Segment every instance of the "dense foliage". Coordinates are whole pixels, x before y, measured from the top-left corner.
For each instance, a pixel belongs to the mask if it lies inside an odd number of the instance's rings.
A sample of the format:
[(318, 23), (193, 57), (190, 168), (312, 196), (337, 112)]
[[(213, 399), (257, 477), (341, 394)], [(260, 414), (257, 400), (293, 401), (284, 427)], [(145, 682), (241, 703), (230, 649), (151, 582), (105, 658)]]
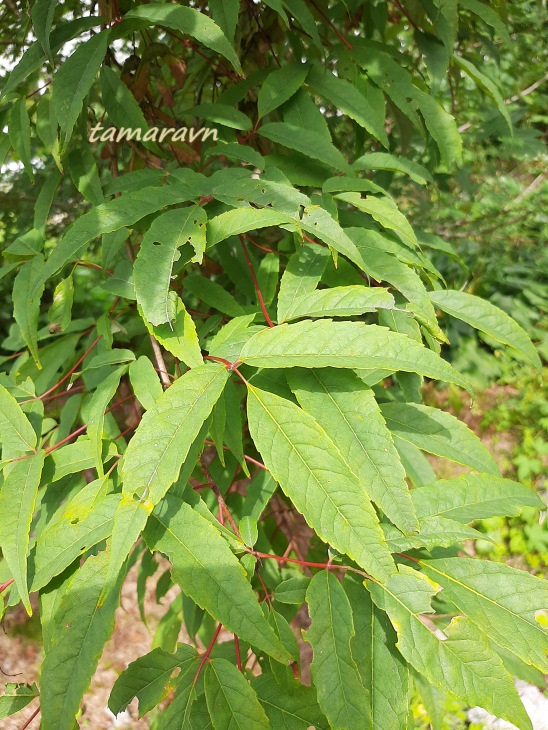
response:
[[(498, 228), (487, 212), (500, 209), (500, 185), (513, 189), (512, 160), (521, 154), (533, 169), (538, 163), (542, 106), (523, 115), (505, 53), (516, 32), (526, 40), (514, 65), (542, 81), (546, 61), (523, 26), (531, 8), (519, 2), (510, 22), (506, 4), (463, 0), (289, 0), (170, 3), (35, 0), (27, 12), (7, 1), (0, 17), (7, 42), (2, 60), (0, 159), (7, 164), (2, 192), (0, 294), (13, 297), (13, 311), (0, 311), (1, 562), (2, 612), (19, 605), (40, 615), (44, 654), (40, 685), (11, 684), (0, 701), (0, 719), (21, 710), (38, 695), (43, 730), (73, 730), (82, 700), (113, 625), (125, 576), (135, 569), (142, 620), (146, 582), (168, 560), (171, 568), (158, 579), (157, 596), (180, 587), (157, 630), (152, 651), (129, 665), (113, 686), (108, 707), (118, 714), (135, 698), (155, 728), (310, 728), (402, 730), (411, 722), (411, 696), (418, 691), (427, 706), (446, 695), (469, 707), (479, 706), (525, 730), (532, 727), (511, 679), (534, 681), (548, 670), (548, 589), (540, 577), (472, 554), (470, 544), (489, 535), (469, 523), (518, 516), (525, 507), (535, 516), (546, 505), (530, 487), (502, 477), (493, 456), (462, 420), (423, 401), (425, 379), (472, 392), (478, 368), (463, 356), (473, 327), (484, 345), (538, 369), (547, 342), (536, 326), (546, 298), (534, 256), (524, 265), (504, 246), (505, 289), (498, 269), (476, 267), (473, 248)], [(491, 166), (490, 153), (466, 146), (480, 137), (507, 148), (507, 177), (490, 170), (494, 194), (475, 188), (470, 171)], [(440, 480), (425, 452), (465, 467), (462, 476)], [(312, 648), (311, 687), (302, 682), (300, 645), (291, 624)], [(533, 203), (529, 223), (533, 239), (546, 223)], [(526, 190), (547, 197), (541, 169)], [(524, 270), (532, 283), (519, 289), (520, 310), (513, 306)], [(456, 226), (467, 245), (453, 247)], [(516, 222), (508, 201), (507, 230)], [(493, 267), (504, 260), (495, 247)]]

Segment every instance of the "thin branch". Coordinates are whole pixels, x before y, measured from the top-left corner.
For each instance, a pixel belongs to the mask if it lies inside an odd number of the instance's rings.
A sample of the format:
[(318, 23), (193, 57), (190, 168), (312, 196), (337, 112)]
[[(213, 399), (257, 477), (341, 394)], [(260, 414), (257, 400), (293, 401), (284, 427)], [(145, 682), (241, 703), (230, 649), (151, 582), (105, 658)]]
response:
[(20, 729), (21, 730), (25, 730), (37, 716), (40, 712), (40, 707), (38, 707), (35, 711)]
[(170, 383), (169, 374), (166, 367), (162, 352), (160, 348), (158, 343), (151, 333), (150, 339), (154, 355), (157, 365), (157, 371), (159, 372), (161, 381), (164, 388), (169, 387)]
[(26, 401), (21, 402), (23, 403), (32, 402), (36, 400), (42, 400), (51, 393), (55, 390), (62, 384), (76, 371), (79, 366), (101, 339), (102, 335), (99, 335), (79, 359), (74, 366), (70, 369), (66, 375), (53, 386), (40, 396), (35, 397)]
[(202, 671), (203, 667), (208, 660), (212, 650), (216, 642), (223, 625), (219, 623), (213, 636), (203, 656), (202, 656), (200, 664), (193, 680), (193, 686), (195, 686)]
[(348, 49), (352, 51), (352, 46), (347, 40), (323, 11), (318, 6), (314, 0), (307, 0), (315, 9), (322, 18), (331, 28)]
[[(516, 94), (504, 100), (504, 105), (509, 105), (530, 94), (538, 88), (544, 83), (548, 80), (548, 73), (546, 73), (545, 76), (535, 82), (525, 89), (516, 93)], [(473, 125), (471, 121), (465, 123), (458, 128), (459, 133), (462, 133), (466, 131)]]
[(238, 527), (229, 509), (223, 496), (215, 482), (204, 460), (200, 459), (201, 468), (211, 489), (214, 493), (218, 501), (220, 514), (224, 512), (236, 536), (241, 539), (241, 535)]
[(240, 242), (250, 271), (259, 304), (268, 326), (272, 328), (275, 326), (268, 313), (260, 287), (249, 253), (245, 244), (244, 237), (240, 234)]

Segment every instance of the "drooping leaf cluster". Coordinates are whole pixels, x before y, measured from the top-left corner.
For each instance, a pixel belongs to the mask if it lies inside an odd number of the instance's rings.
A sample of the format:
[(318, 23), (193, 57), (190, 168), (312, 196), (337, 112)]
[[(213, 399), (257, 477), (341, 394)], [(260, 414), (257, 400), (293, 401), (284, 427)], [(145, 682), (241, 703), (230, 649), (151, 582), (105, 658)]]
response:
[[(451, 244), (412, 226), (394, 194), (399, 179), (430, 190), (457, 170), (462, 157), (459, 110), (446, 104), (457, 77), (489, 100), (511, 133), (511, 121), (498, 88), (472, 60), (466, 40), (509, 43), (504, 8), (470, 0), (379, 3), (370, 0), (171, 3), (105, 0), (97, 5), (34, 0), (29, 17), (14, 36), (14, 47), (24, 45), (1, 86), (0, 119), (9, 130), (0, 147), (14, 180), (27, 175), (25, 215), (3, 217), (3, 278), (11, 288), (14, 315), (2, 344), (0, 383), (1, 484), (0, 489), (0, 583), (5, 609), (18, 605), (40, 613), (45, 655), (39, 687), (10, 686), (0, 705), (6, 717), (39, 696), (43, 730), (71, 730), (114, 621), (127, 571), (137, 570), (137, 598), (143, 619), (145, 587), (164, 556), (172, 567), (157, 579), (158, 599), (174, 585), (180, 588), (156, 631), (153, 650), (124, 670), (112, 688), (108, 707), (118, 714), (135, 698), (157, 728), (330, 728), (399, 730), (407, 727), (412, 686), (431, 686), (471, 707), (478, 705), (524, 729), (532, 727), (511, 679), (548, 671), (548, 635), (541, 620), (548, 601), (545, 582), (521, 570), (464, 556), (462, 547), (481, 536), (470, 523), (545, 505), (533, 491), (501, 476), (495, 460), (470, 429), (452, 415), (422, 403), (422, 385), (428, 379), (470, 389), (468, 380), (441, 355), (447, 338), (438, 318), (442, 312), (477, 329), (535, 367), (541, 360), (526, 331), (495, 305), (467, 292), (447, 289), (430, 250), (452, 251)], [(303, 638), (312, 646), (311, 687), (301, 683), (300, 648), (291, 625), (306, 602), (311, 623)], [(452, 479), (439, 479), (425, 453), (462, 465), (466, 473)], [(177, 642), (183, 622), (189, 641)]]

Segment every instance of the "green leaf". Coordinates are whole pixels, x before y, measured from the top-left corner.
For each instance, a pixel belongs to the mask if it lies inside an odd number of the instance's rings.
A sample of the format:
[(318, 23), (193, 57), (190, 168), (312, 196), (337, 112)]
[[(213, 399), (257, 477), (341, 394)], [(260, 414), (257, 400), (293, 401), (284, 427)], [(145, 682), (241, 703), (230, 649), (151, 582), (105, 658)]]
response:
[(314, 291), (293, 301), (293, 305), (285, 315), (284, 322), (304, 317), (328, 317), (333, 316), (348, 317), (374, 311), (378, 309), (391, 309), (395, 306), (394, 299), (387, 289), (379, 288), (371, 288), (358, 285), (354, 286), (344, 286)]
[(31, 523), (35, 507), (45, 455), (43, 451), (14, 463), (12, 469), (8, 472), (0, 489), (0, 513), (2, 517), (0, 524), (0, 545), (3, 557), (6, 561), (28, 614), (32, 615), (27, 582), (27, 554), (29, 546)]
[(72, 181), (84, 198), (94, 205), (100, 205), (105, 202), (105, 197), (101, 186), (101, 182), (93, 154), (88, 147), (80, 147), (69, 153), (68, 160), (69, 171)]
[(158, 550), (169, 556), (174, 580), (180, 585), (183, 592), (230, 631), (284, 663), (289, 660), (289, 656), (266, 621), (254, 592), (247, 579), (245, 571), (224, 540), (213, 525), (180, 499), (168, 495), (153, 512), (145, 532), (145, 538), (150, 549)]
[(488, 25), (492, 27), (504, 43), (508, 46), (512, 46), (512, 40), (507, 27), (495, 8), (485, 3), (474, 0), (459, 0), (459, 4), (464, 8), (469, 10), (480, 18)]
[(117, 505), (113, 519), (110, 552), (110, 563), (99, 602), (100, 607), (106, 599), (117, 579), (124, 563), (133, 546), (143, 531), (154, 506), (152, 502), (144, 496), (140, 500), (137, 494), (131, 495), (124, 492)]
[(261, 86), (258, 96), (258, 110), (259, 118), (263, 118), (269, 114), (292, 97), (302, 86), (308, 74), (308, 69), (306, 65), (293, 63), (284, 65), (281, 68), (271, 71)]
[(426, 168), (419, 164), (406, 158), (380, 152), (368, 153), (357, 159), (352, 166), (354, 170), (358, 171), (375, 170), (386, 170), (394, 172), (401, 172), (407, 175), (414, 181), (421, 185), (434, 182), (432, 176)]
[(317, 691), (319, 705), (326, 716), (331, 727), (350, 730), (354, 728), (372, 729), (369, 693), (363, 685), (350, 648), (355, 632), (350, 603), (340, 583), (330, 571), (321, 571), (312, 578), (306, 594), (311, 624), (304, 636), (313, 648), (314, 656), (311, 666), (312, 678)]
[(306, 32), (318, 49), (323, 50), (321, 39), (318, 32), (316, 20), (309, 9), (304, 0), (284, 0), (284, 4), (301, 26), (302, 30)]
[(363, 686), (369, 691), (368, 720), (374, 730), (400, 730), (406, 726), (409, 703), (410, 685), (409, 669), (396, 647), (397, 636), (385, 613), (377, 609), (358, 577), (347, 573), (342, 584), (351, 606), (355, 633), (350, 642), (352, 657), (357, 666)]
[(54, 291), (52, 304), (48, 312), (48, 320), (50, 324), (56, 327), (61, 331), (65, 331), (70, 326), (74, 293), (73, 277), (70, 275), (59, 282)]
[(237, 317), (243, 315), (244, 311), (233, 296), (223, 287), (219, 284), (205, 277), (197, 275), (191, 275), (184, 278), (184, 285), (185, 289), (209, 306), (213, 307), (219, 311), (224, 313), (231, 317)]
[(493, 641), (544, 673), (548, 672), (548, 634), (538, 613), (548, 610), (548, 588), (545, 580), (501, 563), (472, 559), (463, 557), (429, 561), (425, 561), (422, 565), (424, 571), (443, 588), (443, 594), (462, 611)]
[(470, 620), (461, 616), (455, 617), (444, 631), (445, 640), (438, 638), (421, 620), (420, 615), (432, 612), (430, 601), (437, 588), (427, 577), (406, 566), (399, 565), (400, 573), (390, 578), (384, 586), (368, 583), (368, 587), (377, 606), (386, 611), (398, 635), (397, 647), (406, 660), (434, 685), (447, 693), (456, 695), (459, 699), (472, 707), (478, 705), (498, 717), (508, 720), (524, 730), (531, 730), (532, 726), (511, 679), (498, 656), (490, 646), (487, 639)]
[(330, 258), (330, 254), (328, 250), (322, 247), (304, 242), (290, 258), (281, 280), (278, 298), (277, 317), (280, 322), (285, 321), (289, 312), (295, 307), (295, 302), (313, 292), (319, 283)]
[(191, 720), (191, 713), (196, 699), (195, 682), (197, 667), (194, 666), (194, 662), (189, 662), (176, 677), (176, 684), (177, 688), (174, 696), (172, 700), (165, 710), (158, 715), (158, 719), (155, 725), (156, 730), (185, 730), (190, 727), (194, 730), (194, 724), (189, 725), (189, 720)]
[(288, 218), (287, 214), (272, 210), (267, 209), (249, 208), (237, 208), (221, 214), (209, 220), (207, 226), (207, 243), (208, 247), (213, 246), (231, 236), (257, 229), (273, 226), (288, 222)]
[(230, 730), (238, 728), (249, 730), (264, 730), (272, 727), (254, 691), (240, 671), (232, 664), (224, 659), (218, 658), (210, 661), (205, 672), (204, 682), (207, 705), (215, 730)]
[(526, 505), (540, 510), (545, 509), (545, 504), (533, 490), (517, 482), (492, 475), (474, 474), (466, 474), (455, 478), (437, 481), (430, 485), (414, 489), (411, 494), (419, 518), (437, 515), (465, 523), (497, 516), (517, 516)]
[(21, 267), (15, 279), (12, 292), (14, 308), (14, 318), (19, 327), (21, 335), (37, 367), (41, 369), (40, 357), (38, 350), (38, 322), (40, 311), (40, 297), (44, 287), (41, 287), (35, 295), (33, 291), (33, 285), (36, 278), (44, 268), (44, 262), (41, 254), (37, 254), (31, 260)]
[(504, 101), (497, 86), (488, 77), (483, 74), (468, 60), (456, 54), (451, 57), (455, 64), (465, 72), (477, 85), (481, 89), (494, 101), (501, 115), (502, 115), (508, 126), (510, 133), (513, 134), (513, 127), (507, 106)]
[(4, 458), (11, 458), (12, 454), (18, 454), (29, 451), (34, 451), (37, 441), (37, 436), (31, 424), (17, 402), (4, 386), (0, 384), (0, 442), (2, 446)]
[(463, 423), (450, 414), (439, 409), (414, 403), (387, 403), (380, 407), (388, 427), (393, 434), (427, 452), (441, 456), (479, 471), (499, 476), (500, 471), (496, 462), (479, 438)]
[[(21, 83), (41, 67), (46, 59), (41, 43), (37, 40), (28, 48), (12, 71), (0, 94), (1, 98), (10, 93)], [(98, 25), (106, 19), (99, 16), (77, 18), (68, 22), (59, 24), (51, 33), (50, 42), (51, 49), (54, 54), (66, 43), (82, 33)]]
[(109, 30), (104, 30), (94, 35), (84, 43), (78, 46), (74, 53), (63, 63), (53, 77), (52, 96), (55, 112), (63, 137), (62, 146), (66, 148), (71, 137), (73, 129), (82, 109), (83, 103), (95, 79), (107, 51), (109, 43)]
[(429, 550), (435, 547), (449, 547), (454, 544), (473, 539), (487, 539), (484, 534), (459, 522), (439, 516), (433, 516), (419, 519), (419, 532), (410, 536), (403, 535), (397, 528), (389, 524), (381, 524), (387, 543), (392, 552), (400, 552), (422, 547)]
[[(207, 217), (202, 207), (195, 206), (170, 210), (156, 218), (143, 238), (134, 266), (134, 280), (136, 296), (146, 318), (153, 326), (172, 322), (175, 318), (175, 313), (172, 308), (173, 302), (169, 296), (174, 263), (180, 258), (179, 248), (189, 242), (197, 252), (194, 260), (201, 261), (206, 243), (205, 233)], [(153, 269), (154, 276), (150, 277)]]
[(241, 76), (243, 72), (239, 60), (233, 48), (221, 29), (211, 18), (195, 9), (190, 7), (166, 5), (159, 3), (153, 3), (138, 7), (125, 14), (125, 19), (141, 19), (160, 26), (169, 28), (191, 36), (207, 47), (225, 57)]
[(47, 177), (41, 189), (35, 204), (33, 227), (37, 230), (44, 236), (53, 200), (62, 179), (62, 176), (58, 170), (54, 170)]
[(12, 145), (20, 160), (23, 164), (31, 182), (34, 183), (34, 177), (31, 160), (31, 136), (29, 116), (26, 107), (26, 101), (24, 98), (16, 101), (11, 108), (8, 119), (9, 131), (9, 137)]
[(290, 371), (289, 382), (301, 406), (312, 415), (332, 438), (347, 464), (363, 485), (369, 496), (384, 512), (393, 523), (408, 535), (418, 529), (418, 523), (409, 491), (405, 482), (405, 473), (372, 391), (353, 372), (324, 369), (308, 371), (302, 370)]
[(140, 309), (139, 311), (149, 332), (157, 341), (177, 358), (190, 367), (196, 367), (203, 364), (203, 359), (194, 321), (186, 309), (181, 299), (173, 290), (168, 293), (168, 310), (174, 312), (175, 317), (173, 321), (156, 326), (151, 325), (146, 319)]
[(106, 351), (100, 354), (93, 356), (85, 368), (85, 371), (102, 368), (108, 365), (113, 365), (123, 363), (133, 362), (135, 359), (134, 351), (123, 348), (114, 348), (116, 349)]
[(306, 591), (311, 580), (305, 576), (297, 576), (281, 582), (276, 588), (274, 598), (281, 603), (294, 604), (302, 605), (306, 600)]
[(298, 510), (322, 540), (349, 556), (370, 573), (384, 579), (394, 571), (394, 565), (383, 540), (377, 518), (363, 486), (347, 465), (337, 447), (316, 420), (288, 400), (249, 385), (248, 400), (248, 416), (250, 433), (268, 469)]
[(536, 349), (526, 332), (510, 317), (503, 311), (488, 301), (464, 292), (453, 290), (430, 292), (430, 298), (434, 304), (448, 314), (461, 320), (521, 353), (527, 361), (536, 367), (541, 367), (541, 361)]
[(181, 643), (174, 654), (170, 654), (159, 647), (133, 661), (120, 675), (114, 684), (109, 698), (108, 705), (111, 711), (116, 715), (124, 711), (133, 698), (137, 696), (139, 707), (139, 717), (150, 711), (169, 695), (175, 685), (175, 681), (171, 679), (175, 669), (179, 668), (184, 676), (191, 667), (196, 671), (198, 666), (198, 655), (194, 647)]
[(240, 6), (240, 0), (209, 0), (208, 5), (213, 19), (219, 26), (229, 41), (233, 44), (235, 32), (238, 22), (238, 18)]
[(253, 679), (251, 684), (259, 699), (273, 728), (283, 728), (287, 730), (308, 730), (311, 726), (319, 730), (327, 730), (327, 722), (318, 705), (315, 689), (295, 682), (288, 688), (282, 688), (270, 674), (263, 674)]
[(20, 684), (8, 683), (3, 693), (0, 697), (0, 720), (16, 713), (25, 708), (35, 697), (39, 696), (39, 691), (36, 685)]
[(102, 443), (106, 409), (119, 387), (121, 378), (127, 368), (124, 366), (114, 369), (105, 379), (101, 381), (91, 397), (88, 408), (88, 422), (87, 435), (92, 443), (95, 459), (95, 465), (99, 477), (104, 476), (104, 468), (102, 454)]
[(433, 97), (419, 89), (415, 87), (415, 97), (428, 131), (438, 146), (442, 160), (449, 169), (462, 161), (462, 140), (453, 116), (447, 112)]
[(148, 125), (139, 105), (132, 93), (116, 72), (108, 66), (102, 66), (100, 74), (100, 83), (102, 99), (106, 112), (111, 123), (119, 129), (139, 129), (144, 132), (148, 129)]
[(416, 236), (411, 226), (399, 210), (394, 202), (389, 198), (379, 198), (372, 196), (367, 196), (363, 199), (358, 193), (339, 193), (335, 197), (354, 206), (360, 210), (369, 214), (382, 226), (386, 229), (392, 230), (400, 237), (403, 242), (412, 247), (418, 246)]
[(363, 270), (377, 281), (386, 281), (390, 283), (408, 299), (410, 303), (407, 308), (412, 311), (418, 321), (426, 326), (436, 339), (443, 341), (447, 341), (437, 322), (436, 314), (428, 293), (420, 277), (412, 268), (401, 261), (394, 255), (386, 252), (386, 247), (392, 242), (383, 237), (379, 237), (373, 231), (361, 228), (350, 228), (345, 231), (354, 242), (361, 255), (363, 263)]
[(209, 363), (188, 371), (160, 396), (153, 407), (145, 413), (125, 452), (122, 471), (124, 493), (130, 495), (145, 488), (145, 494), (152, 504), (157, 504), (177, 477), (191, 446), (222, 392), (229, 375), (225, 366)]
[(95, 670), (104, 645), (114, 628), (115, 611), (118, 605), (123, 573), (100, 610), (98, 601), (102, 590), (109, 559), (107, 551), (88, 559), (71, 579), (59, 604), (53, 613), (53, 641), (46, 653), (41, 672), (41, 707), (43, 728), (54, 728), (58, 730), (73, 730), (76, 716), (81, 700)]
[(333, 104), (336, 109), (342, 111), (364, 128), (388, 150), (389, 145), (385, 127), (384, 114), (380, 114), (370, 102), (358, 89), (355, 85), (344, 79), (336, 76), (323, 66), (313, 65), (307, 77), (306, 82), (317, 94)]
[(77, 219), (53, 250), (34, 285), (33, 294), (48, 280), (70, 261), (82, 254), (86, 247), (94, 238), (132, 225), (139, 220), (169, 205), (190, 200), (188, 190), (175, 184), (167, 187), (151, 187), (128, 193), (96, 207)]
[(416, 372), (425, 376), (468, 387), (467, 381), (448, 364), (432, 352), (412, 341), (408, 337), (374, 325), (367, 325), (357, 322), (344, 322), (336, 323), (329, 320), (318, 320), (281, 325), (261, 331), (251, 337), (243, 346), (239, 356), (240, 360), (256, 367), (273, 368), (302, 367), (329, 367), (371, 370), (382, 369), (397, 371)]
[(99, 498), (93, 504), (91, 509), (82, 509), (77, 500), (78, 495), (69, 503), (58, 520), (48, 525), (37, 541), (34, 562), (34, 573), (31, 583), (31, 591), (40, 590), (88, 550), (111, 535), (114, 515), (120, 500), (120, 495), (110, 494), (103, 498)]
[(230, 128), (243, 131), (250, 131), (252, 127), (251, 121), (247, 115), (231, 106), (216, 102), (218, 103), (202, 103), (187, 112), (194, 117), (206, 119)]
[(31, 16), (35, 35), (42, 47), (46, 55), (52, 64), (53, 62), (52, 54), (50, 46), (50, 33), (52, 28), (54, 15), (57, 4), (57, 0), (36, 0), (31, 11)]
[(260, 135), (274, 142), (312, 158), (320, 160), (325, 164), (337, 170), (351, 174), (351, 169), (345, 158), (337, 148), (315, 131), (309, 130), (284, 122), (271, 122), (261, 126), (258, 131)]
[(150, 359), (145, 356), (141, 356), (130, 364), (129, 371), (130, 382), (136, 397), (145, 410), (150, 410), (164, 391), (159, 378)]

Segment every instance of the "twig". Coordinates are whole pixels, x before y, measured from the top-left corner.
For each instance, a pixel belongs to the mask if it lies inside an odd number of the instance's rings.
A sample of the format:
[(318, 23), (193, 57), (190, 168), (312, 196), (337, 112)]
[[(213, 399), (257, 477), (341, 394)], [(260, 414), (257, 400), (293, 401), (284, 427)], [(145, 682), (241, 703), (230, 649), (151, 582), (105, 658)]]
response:
[(259, 304), (268, 326), (272, 328), (275, 326), (268, 313), (260, 287), (250, 256), (244, 241), (244, 237), (240, 235), (240, 242), (250, 271)]
[(208, 660), (212, 650), (216, 642), (223, 625), (219, 623), (207, 649), (203, 656), (202, 656), (200, 664), (193, 680), (193, 686), (195, 686), (197, 682), (204, 665)]
[(153, 351), (161, 381), (164, 388), (169, 387), (170, 383), (169, 374), (167, 370), (163, 356), (160, 348), (156, 340), (153, 335), (150, 335), (150, 339)]
[(70, 369), (66, 375), (53, 386), (40, 396), (35, 397), (26, 401), (21, 402), (21, 404), (35, 401), (36, 400), (42, 400), (51, 393), (55, 390), (69, 378), (76, 371), (79, 366), (101, 339), (102, 335), (99, 335), (79, 359), (74, 366)]
[(40, 712), (40, 708), (39, 706), (31, 716), (20, 729), (21, 730), (25, 730), (31, 723), (36, 717)]
[(348, 49), (352, 51), (352, 46), (342, 34), (335, 26), (333, 23), (318, 6), (314, 0), (308, 0), (311, 5), (315, 8), (318, 13), (322, 18), (331, 28)]
[(207, 467), (204, 460), (200, 458), (200, 462), (202, 470), (210, 487), (214, 493), (218, 501), (219, 505), (220, 514), (225, 513), (232, 528), (237, 537), (241, 539), (241, 535), (237, 525), (228, 507), (224, 498)]
[[(504, 100), (504, 105), (509, 105), (530, 94), (538, 88), (545, 82), (548, 80), (548, 73), (546, 73), (545, 76), (538, 80), (522, 91), (517, 92), (516, 94)], [(459, 133), (462, 133), (466, 131), (472, 126), (472, 122), (466, 122), (458, 128)]]

